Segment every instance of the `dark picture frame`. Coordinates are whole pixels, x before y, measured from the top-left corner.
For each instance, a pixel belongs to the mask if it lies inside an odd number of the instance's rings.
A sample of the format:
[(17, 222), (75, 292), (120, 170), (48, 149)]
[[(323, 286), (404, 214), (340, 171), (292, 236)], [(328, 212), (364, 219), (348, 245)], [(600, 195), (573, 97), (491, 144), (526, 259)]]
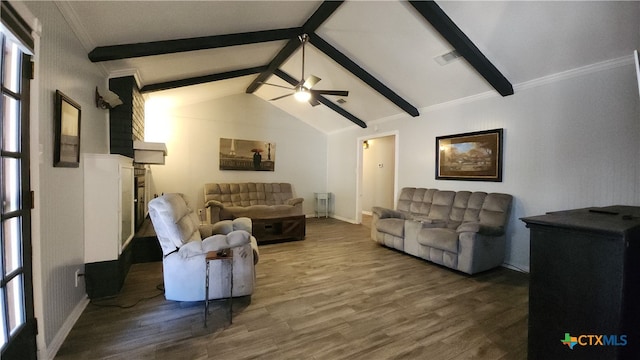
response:
[(56, 90), (55, 99), (55, 110), (54, 114), (55, 118), (54, 167), (79, 167), (80, 159), (80, 146), (81, 106), (59, 90)]
[(436, 179), (449, 180), (465, 180), (502, 182), (502, 176), (503, 128), (489, 130), (436, 137)]

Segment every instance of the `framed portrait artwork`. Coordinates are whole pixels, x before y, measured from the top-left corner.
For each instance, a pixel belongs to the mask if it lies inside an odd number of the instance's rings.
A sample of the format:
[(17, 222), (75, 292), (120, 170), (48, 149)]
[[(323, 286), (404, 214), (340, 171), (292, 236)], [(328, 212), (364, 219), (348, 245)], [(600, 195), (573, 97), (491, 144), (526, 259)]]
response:
[(484, 131), (436, 137), (436, 179), (461, 180), (492, 181), (498, 182), (502, 181), (502, 150), (503, 128)]
[(54, 167), (79, 167), (80, 157), (80, 136), (81, 114), (81, 106), (57, 89), (55, 96), (55, 118)]

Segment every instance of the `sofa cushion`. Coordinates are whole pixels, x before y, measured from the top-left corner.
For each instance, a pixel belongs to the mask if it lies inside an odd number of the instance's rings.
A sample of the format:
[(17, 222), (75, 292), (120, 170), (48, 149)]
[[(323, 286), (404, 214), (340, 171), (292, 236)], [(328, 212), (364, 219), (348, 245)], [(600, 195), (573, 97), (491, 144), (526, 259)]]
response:
[(170, 193), (154, 199), (149, 203), (150, 213), (155, 212), (157, 215), (154, 220), (154, 226), (165, 255), (180, 247), (185, 243), (196, 240), (201, 240), (198, 224), (197, 216), (189, 207), (183, 195), (176, 193)]
[(458, 253), (458, 233), (454, 230), (446, 228), (422, 228), (418, 234), (417, 242), (423, 245), (454, 253)]
[(450, 214), (456, 194), (456, 192), (452, 191), (438, 191), (433, 195), (433, 199), (428, 216), (428, 217), (432, 219), (443, 220), (448, 221)]
[(209, 200), (216, 200), (227, 206), (245, 207), (255, 205), (282, 205), (289, 199), (293, 198), (293, 192), (291, 184), (287, 183), (210, 183), (205, 185), (204, 192), (206, 204)]
[(450, 213), (448, 222), (447, 227), (451, 229), (455, 229), (462, 223), (469, 199), (472, 193), (468, 191), (458, 191), (455, 196), (452, 207)]
[(480, 223), (482, 226), (492, 230), (495, 235), (503, 234), (512, 200), (512, 195), (497, 193), (492, 193), (487, 195), (479, 215)]
[(485, 200), (487, 193), (483, 192), (473, 192), (470, 196), (467, 204), (467, 208), (464, 214), (463, 222), (475, 222), (479, 221), (479, 214)]
[(433, 195), (438, 190), (434, 189), (416, 188), (407, 187), (402, 189), (397, 205), (397, 210), (408, 213), (426, 215), (429, 213)]
[(399, 237), (404, 237), (404, 220), (396, 218), (386, 218), (384, 219), (380, 219), (376, 224), (376, 228), (378, 231)]
[(434, 189), (415, 188), (412, 195), (411, 199), (411, 203), (409, 207), (409, 211), (413, 214), (418, 214), (427, 215), (431, 208), (433, 196), (438, 191)]

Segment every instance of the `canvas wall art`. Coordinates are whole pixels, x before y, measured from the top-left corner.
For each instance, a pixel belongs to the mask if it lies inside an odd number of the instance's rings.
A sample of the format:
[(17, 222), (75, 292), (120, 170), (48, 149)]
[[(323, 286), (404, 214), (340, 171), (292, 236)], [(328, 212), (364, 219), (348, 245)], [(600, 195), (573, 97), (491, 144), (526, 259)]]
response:
[(224, 170), (262, 171), (275, 171), (275, 153), (276, 147), (274, 142), (247, 140), (236, 139), (220, 138), (219, 169)]

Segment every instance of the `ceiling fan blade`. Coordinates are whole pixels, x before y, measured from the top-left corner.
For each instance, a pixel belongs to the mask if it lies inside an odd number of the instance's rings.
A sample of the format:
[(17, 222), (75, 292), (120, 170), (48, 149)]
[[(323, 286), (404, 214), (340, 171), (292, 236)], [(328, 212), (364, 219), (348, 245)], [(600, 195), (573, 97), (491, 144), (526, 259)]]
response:
[(273, 101), (277, 100), (290, 96), (294, 95), (294, 93), (291, 93), (284, 95), (274, 98), (273, 98), (268, 101)]
[(263, 82), (259, 82), (259, 84), (272, 86), (286, 89), (291, 90), (295, 90), (295, 88), (289, 87), (284, 86), (270, 83)]
[(344, 96), (348, 96), (349, 92), (348, 91), (338, 90), (310, 90), (311, 93), (315, 95), (317, 94), (320, 95), (327, 95)]
[(310, 89), (322, 79), (318, 77), (313, 75), (309, 75), (305, 80), (303, 84), (304, 87), (308, 89)]
[(312, 96), (309, 100), (308, 102), (314, 107), (321, 104), (316, 98)]

